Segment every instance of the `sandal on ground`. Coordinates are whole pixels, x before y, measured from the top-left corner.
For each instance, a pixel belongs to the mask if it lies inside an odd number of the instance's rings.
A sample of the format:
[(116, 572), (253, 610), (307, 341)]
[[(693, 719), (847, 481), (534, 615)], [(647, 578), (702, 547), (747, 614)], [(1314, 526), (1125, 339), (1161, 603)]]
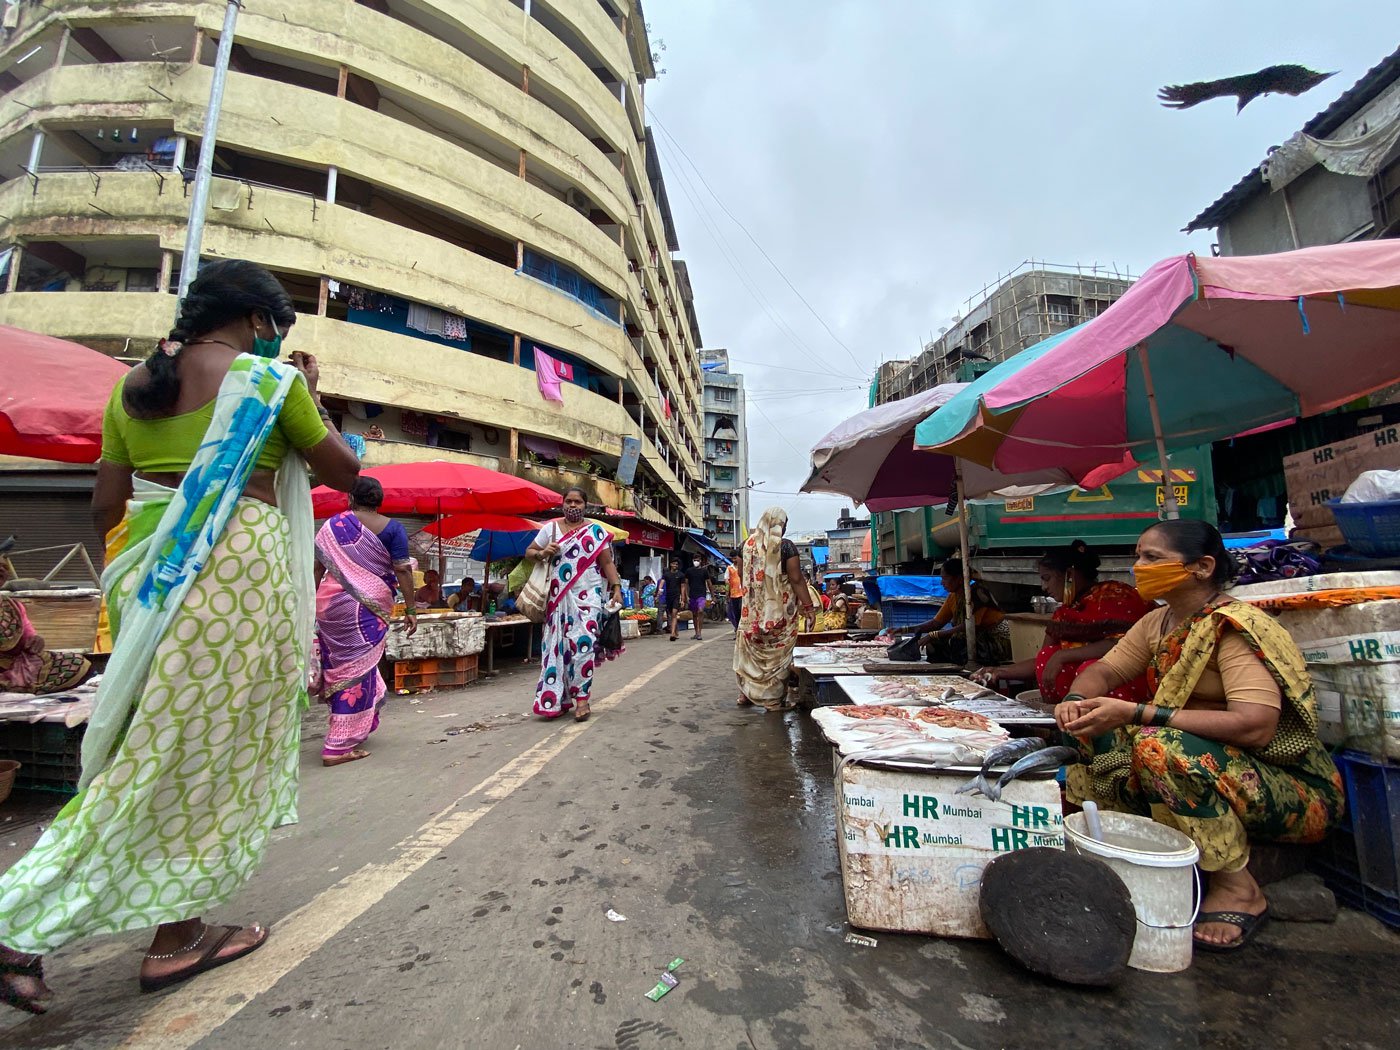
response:
[(357, 748), (346, 754), (338, 756), (323, 756), (323, 766), (331, 767), (370, 757), (370, 752)]
[(587, 721), (591, 713), (589, 701), (584, 698), (576, 702), (574, 717), (575, 722), (582, 722)]
[(1237, 939), (1224, 943), (1216, 943), (1205, 941), (1197, 937), (1193, 937), (1194, 945), (1198, 950), (1216, 953), (1228, 953), (1237, 951), (1248, 944), (1263, 926), (1269, 917), (1268, 908), (1257, 915), (1236, 911), (1225, 911), (1203, 912), (1197, 917), (1196, 926), (1212, 923), (1219, 923), (1233, 925), (1239, 928), (1241, 933)]
[(217, 930), (222, 931), (219, 936), (214, 937), (197, 960), (188, 966), (159, 977), (150, 978), (143, 976), (139, 979), (141, 992), (154, 992), (185, 981), (198, 975), (244, 957), (264, 944), (269, 934), (265, 928), (256, 927), (262, 929), (262, 937), (254, 943), (231, 955), (220, 957), (219, 953), (232, 938), (244, 928), (234, 925), (218, 927), (205, 927), (206, 933)]
[(9, 977), (27, 977), (42, 982), (44, 978), (42, 956), (30, 956), (27, 962), (8, 961), (0, 960), (0, 1002), (31, 1014), (39, 1015), (47, 1012), (47, 1007), (42, 1004), (42, 1000), (50, 997), (44, 993), (28, 996), (19, 993), (5, 979)]

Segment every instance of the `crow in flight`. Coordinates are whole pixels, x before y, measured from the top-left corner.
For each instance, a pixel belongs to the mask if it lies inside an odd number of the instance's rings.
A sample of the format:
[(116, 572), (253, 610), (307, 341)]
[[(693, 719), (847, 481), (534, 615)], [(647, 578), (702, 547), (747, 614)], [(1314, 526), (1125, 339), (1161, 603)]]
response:
[(1158, 94), (1161, 104), (1169, 108), (1186, 109), (1212, 98), (1234, 96), (1238, 99), (1237, 112), (1241, 111), (1248, 103), (1261, 96), (1273, 93), (1280, 93), (1295, 96), (1301, 95), (1336, 73), (1317, 73), (1298, 64), (1273, 65), (1253, 74), (1224, 78), (1213, 81), (1163, 87)]

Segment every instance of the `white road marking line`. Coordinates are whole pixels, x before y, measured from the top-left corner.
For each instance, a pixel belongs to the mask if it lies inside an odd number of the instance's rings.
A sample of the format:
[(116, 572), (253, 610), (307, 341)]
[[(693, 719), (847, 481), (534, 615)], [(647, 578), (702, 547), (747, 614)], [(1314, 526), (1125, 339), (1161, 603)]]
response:
[[(244, 959), (199, 977), (169, 994), (143, 1016), (130, 1036), (120, 1045), (123, 1050), (186, 1050), (205, 1038), (275, 984), (470, 829), (474, 824), (539, 772), (595, 722), (574, 723), (525, 751), (466, 792), (393, 848), (396, 854), (390, 861), (368, 864), (278, 921), (266, 945)], [(696, 649), (687, 648), (670, 656), (617, 691), (591, 704), (594, 711), (611, 709)]]

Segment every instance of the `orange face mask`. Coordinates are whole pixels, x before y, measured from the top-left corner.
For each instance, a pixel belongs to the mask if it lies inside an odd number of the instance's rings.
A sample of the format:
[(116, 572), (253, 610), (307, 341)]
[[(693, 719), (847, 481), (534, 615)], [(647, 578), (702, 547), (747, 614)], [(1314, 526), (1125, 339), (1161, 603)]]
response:
[(1136, 588), (1141, 597), (1149, 601), (1161, 598), (1192, 578), (1193, 575), (1182, 562), (1161, 562), (1151, 565), (1132, 567)]

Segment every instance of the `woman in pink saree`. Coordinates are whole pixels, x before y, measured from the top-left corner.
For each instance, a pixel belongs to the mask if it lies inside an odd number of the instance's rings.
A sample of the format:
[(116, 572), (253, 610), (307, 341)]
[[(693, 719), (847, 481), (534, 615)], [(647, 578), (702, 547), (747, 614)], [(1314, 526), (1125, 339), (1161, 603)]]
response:
[[(379, 723), (379, 706), (387, 690), (378, 666), (385, 648), (394, 601), (395, 582), (406, 596), (414, 593), (407, 537), (401, 524), (378, 513), (384, 494), (379, 481), (361, 476), (350, 495), (350, 509), (327, 520), (316, 536), (316, 559), (321, 576), (316, 594), (317, 642), (319, 649), (320, 697), (329, 707), (329, 722), (322, 753), (323, 765), (332, 766), (368, 757), (369, 752), (362, 747)], [(410, 603), (406, 611), (408, 635), (416, 630), (415, 612)]]

